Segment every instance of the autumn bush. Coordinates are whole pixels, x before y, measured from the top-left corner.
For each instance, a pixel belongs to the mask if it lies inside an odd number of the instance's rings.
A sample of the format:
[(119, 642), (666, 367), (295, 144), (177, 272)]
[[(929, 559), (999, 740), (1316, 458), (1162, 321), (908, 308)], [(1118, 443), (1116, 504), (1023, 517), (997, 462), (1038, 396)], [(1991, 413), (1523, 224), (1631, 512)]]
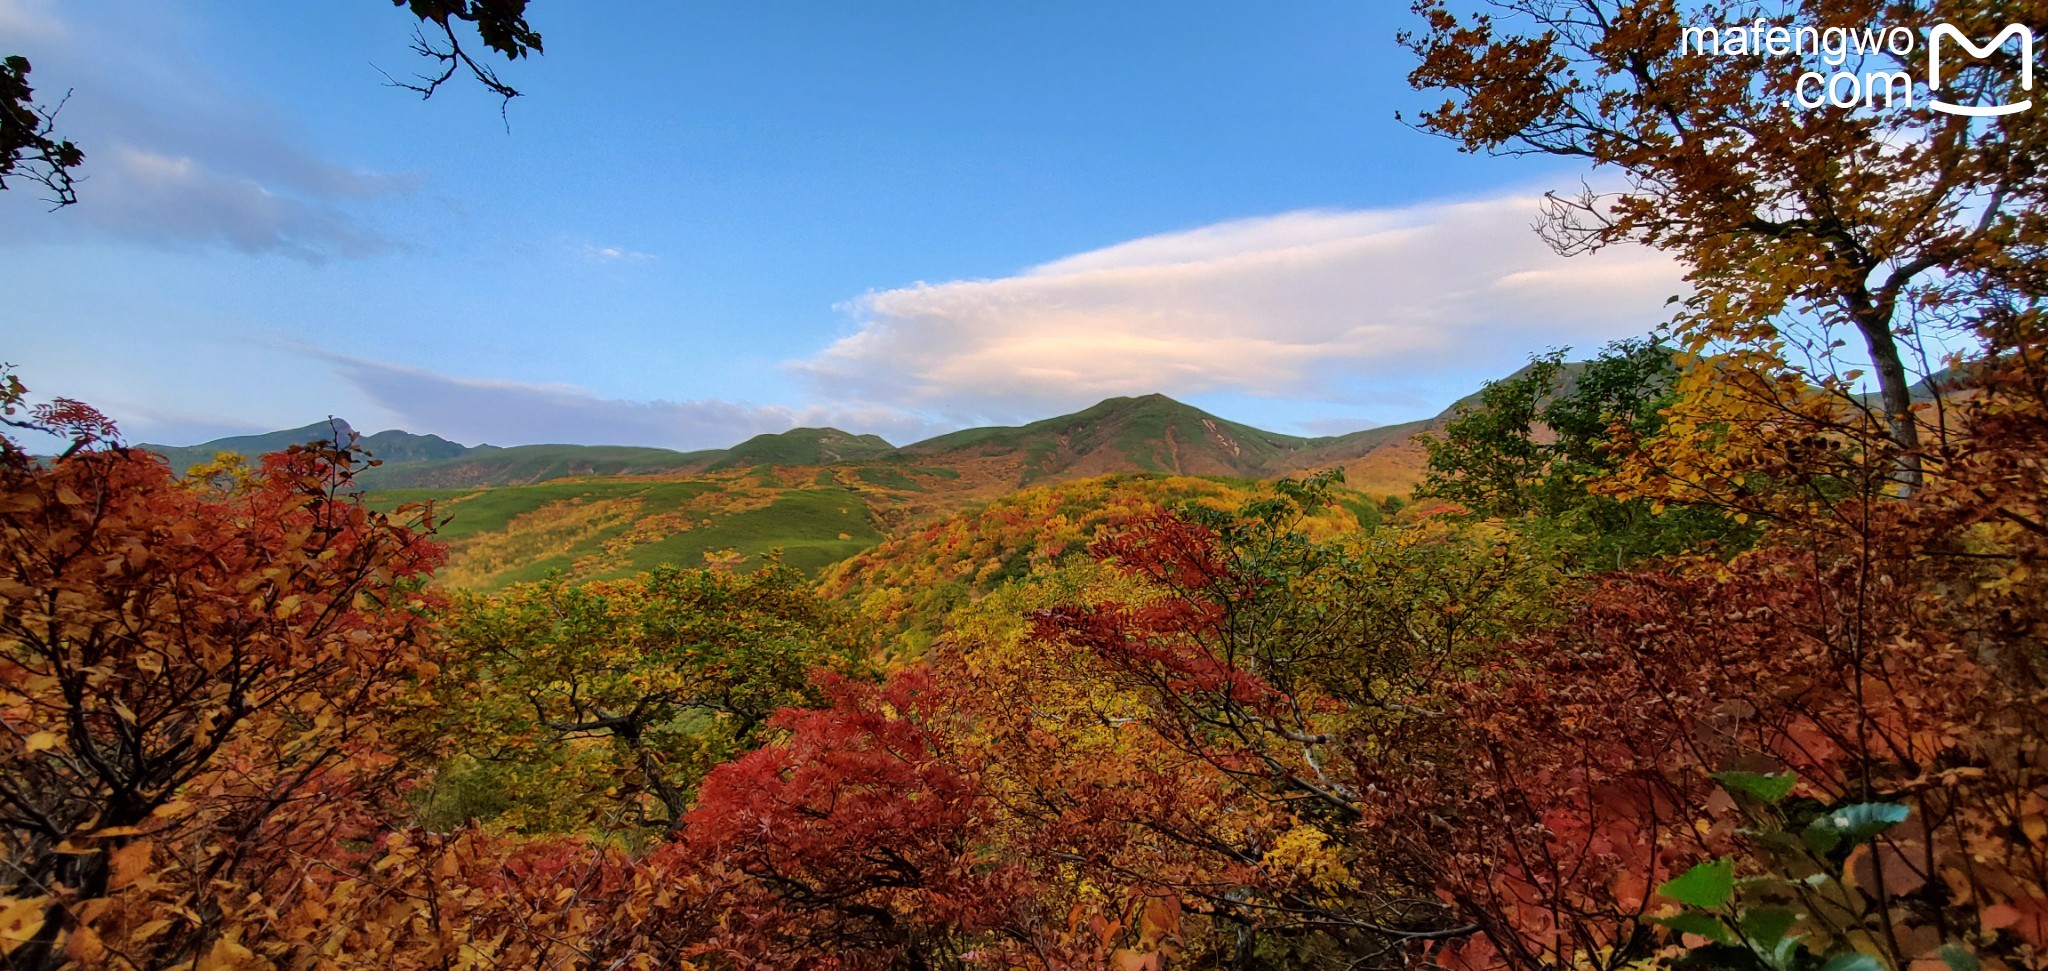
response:
[(161, 968), (209, 954), (240, 955), (257, 948), (290, 949), (308, 926), (291, 927), (278, 912), (333, 880), (391, 825), (416, 772), (412, 754), (431, 747), (418, 713), (440, 657), (430, 632), (440, 600), (422, 587), (440, 552), (414, 525), (371, 512), (344, 493), (353, 456), (345, 450), (310, 446), (267, 457), (258, 469), (222, 484), (178, 480), (157, 457), (109, 445), (114, 428), (90, 409), (62, 400), (14, 422), (64, 434), (73, 445), (55, 461), (37, 462), (11, 441), (0, 447), (0, 871), (0, 945), (11, 968), (114, 964)]

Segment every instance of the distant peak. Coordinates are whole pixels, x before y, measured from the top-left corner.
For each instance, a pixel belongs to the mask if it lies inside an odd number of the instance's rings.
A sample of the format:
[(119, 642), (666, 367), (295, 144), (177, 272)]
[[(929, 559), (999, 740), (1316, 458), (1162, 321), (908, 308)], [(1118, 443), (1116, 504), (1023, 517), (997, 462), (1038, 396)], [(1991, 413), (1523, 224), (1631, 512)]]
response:
[(1164, 394), (1155, 392), (1140, 395), (1111, 397), (1097, 403), (1093, 409), (1098, 409), (1154, 405), (1163, 405), (1178, 408), (1192, 409), (1192, 407)]

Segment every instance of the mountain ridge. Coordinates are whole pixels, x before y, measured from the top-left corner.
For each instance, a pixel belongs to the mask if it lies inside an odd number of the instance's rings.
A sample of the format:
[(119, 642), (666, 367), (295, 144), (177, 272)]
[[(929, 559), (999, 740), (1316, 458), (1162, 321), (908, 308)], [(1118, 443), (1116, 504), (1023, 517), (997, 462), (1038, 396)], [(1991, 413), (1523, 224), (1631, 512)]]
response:
[[(728, 448), (689, 451), (637, 446), (545, 444), (512, 446), (464, 445), (437, 436), (392, 429), (356, 439), (381, 464), (358, 475), (366, 489), (492, 487), (588, 476), (692, 475), (767, 467), (851, 468), (862, 482), (920, 491), (935, 488), (987, 491), (1111, 473), (1134, 472), (1266, 479), (1310, 468), (1355, 465), (1378, 451), (1405, 446), (1414, 433), (1439, 423), (1449, 412), (1421, 421), (1374, 427), (1343, 435), (1308, 437), (1273, 432), (1226, 419), (1162, 394), (1107, 398), (1085, 409), (1021, 425), (962, 429), (898, 447), (877, 435), (858, 435), (831, 427), (806, 427), (755, 436)], [(354, 430), (346, 420), (335, 418), (292, 429), (225, 438), (190, 446), (137, 445), (165, 456), (180, 474), (227, 451), (249, 458), (304, 441), (343, 441)]]

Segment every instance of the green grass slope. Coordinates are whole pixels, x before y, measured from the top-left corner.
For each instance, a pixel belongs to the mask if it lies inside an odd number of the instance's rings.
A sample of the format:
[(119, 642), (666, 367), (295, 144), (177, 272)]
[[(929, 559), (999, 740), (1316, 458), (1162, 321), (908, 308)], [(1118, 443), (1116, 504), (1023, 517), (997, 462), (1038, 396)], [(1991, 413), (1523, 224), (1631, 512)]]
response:
[(773, 550), (780, 549), (787, 563), (814, 574), (881, 541), (863, 498), (844, 488), (764, 485), (754, 478), (727, 477), (691, 479), (578, 479), (491, 488), (404, 488), (370, 493), (372, 506), (388, 511), (410, 504), (432, 503), (440, 539), (450, 546), (450, 560), (437, 577), (448, 586), (486, 590), (539, 579), (556, 570), (584, 579), (629, 575), (664, 565), (702, 567), (712, 558), (745, 569), (757, 564)]
[[(780, 469), (821, 469), (806, 479), (825, 487), (842, 487), (879, 499), (895, 521), (1036, 484), (1124, 472), (1267, 479), (1331, 466), (1344, 467), (1354, 486), (1379, 494), (1405, 493), (1419, 478), (1422, 453), (1412, 436), (1441, 424), (1443, 417), (1335, 436), (1308, 438), (1265, 431), (1156, 394), (1108, 399), (1084, 410), (1023, 425), (965, 429), (898, 449), (882, 438), (829, 428), (802, 428), (754, 437), (731, 448), (688, 452), (629, 446), (544, 445), (467, 447), (432, 436), (388, 430), (361, 441), (383, 464), (360, 475), (359, 485), (373, 491), (426, 488), (455, 489), (527, 485), (567, 478), (610, 476), (689, 476), (751, 470), (765, 483)], [(144, 446), (165, 453), (180, 471), (223, 450), (252, 455), (334, 433), (327, 424), (184, 447)]]

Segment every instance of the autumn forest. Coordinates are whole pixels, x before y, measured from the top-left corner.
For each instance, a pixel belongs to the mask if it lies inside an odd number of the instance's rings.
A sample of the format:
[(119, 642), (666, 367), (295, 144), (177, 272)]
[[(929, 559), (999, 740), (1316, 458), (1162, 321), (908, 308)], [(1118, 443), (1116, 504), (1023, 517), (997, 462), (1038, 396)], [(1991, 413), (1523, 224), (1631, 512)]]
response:
[[(1766, 58), (1680, 51), (1679, 29), (1703, 20), (1959, 25), (1974, 37), (2048, 21), (2048, 4), (1805, 0), (1710, 10), (1668, 0), (1418, 0), (1402, 38), (1413, 88), (1441, 106), (1408, 123), (1467, 152), (1585, 160), (1608, 181), (1549, 195), (1538, 231), (1562, 253), (1647, 246), (1683, 266), (1688, 290), (1632, 338), (1577, 352), (1544, 349), (1432, 421), (1354, 438), (1285, 438), (1154, 399), (1117, 399), (1060, 422), (957, 433), (906, 449), (832, 430), (653, 464), (521, 466), (499, 453), (341, 432), (255, 454), (188, 455), (132, 444), (102, 410), (16, 367), (0, 374), (0, 969), (302, 969), (956, 969), (2002, 971), (2048, 967), (2048, 142), (2038, 109), (1984, 118), (1909, 106), (1800, 109)], [(437, 81), (516, 96), (496, 69), (541, 52), (523, 1), (411, 2)], [(0, 178), (90, 206), (93, 183), (69, 178), (95, 146), (66, 142), (20, 57), (0, 75)], [(2031, 84), (2031, 62), (2001, 51), (1954, 70), (1943, 92), (1992, 104)]]

